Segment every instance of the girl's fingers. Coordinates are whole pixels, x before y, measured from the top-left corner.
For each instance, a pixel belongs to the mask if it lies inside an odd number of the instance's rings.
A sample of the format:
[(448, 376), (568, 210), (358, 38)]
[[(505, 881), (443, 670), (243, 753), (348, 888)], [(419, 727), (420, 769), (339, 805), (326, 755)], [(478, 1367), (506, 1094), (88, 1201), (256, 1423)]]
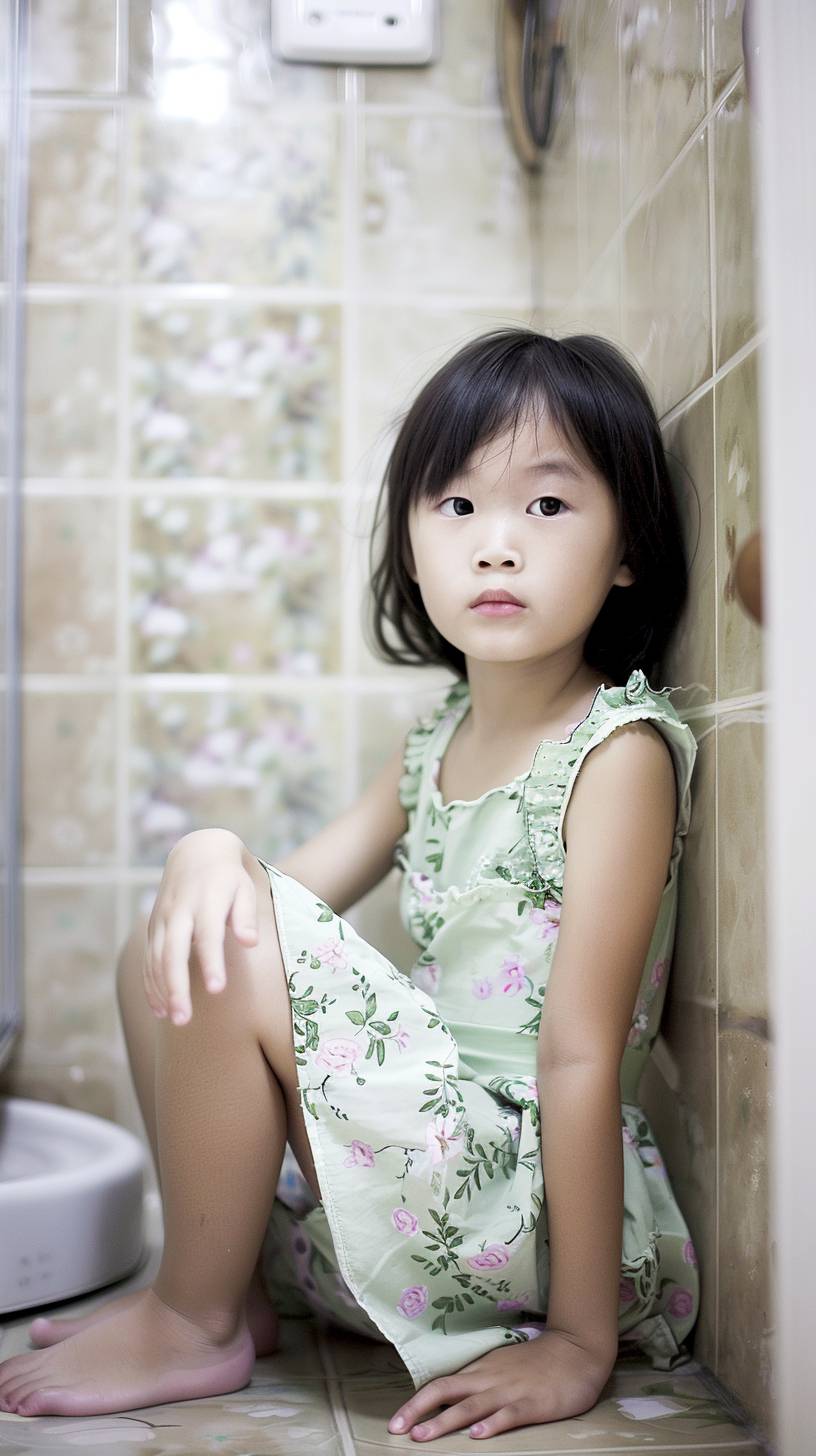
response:
[(229, 913), (228, 920), (235, 935), (245, 942), (254, 944), (258, 937), (257, 914), (257, 897), (254, 885), (248, 876), (239, 883)]
[(473, 1422), (478, 1422), (486, 1417), (494, 1415), (501, 1403), (501, 1394), (495, 1389), (478, 1392), (451, 1406), (430, 1420), (424, 1420), (413, 1426), (409, 1433), (412, 1437), (421, 1440), (430, 1440), (462, 1428)]
[(158, 922), (148, 938), (145, 959), (145, 971), (144, 975), (146, 992), (149, 1002), (166, 1015), (167, 1011), (164, 994), (159, 984), (157, 969), (160, 963), (164, 939), (164, 926)]
[(200, 914), (194, 926), (193, 941), (202, 977), (206, 988), (211, 991), (221, 990), (226, 982), (225, 949), (225, 932), (229, 909), (222, 905), (215, 905), (206, 918)]
[(491, 1414), (480, 1417), (470, 1428), (469, 1435), (479, 1439), (492, 1437), (503, 1432), (538, 1423), (544, 1417), (536, 1417), (517, 1405), (505, 1405)]
[(164, 943), (160, 964), (164, 1001), (171, 1019), (176, 1024), (185, 1024), (192, 1014), (190, 998), (189, 967), (193, 923), (190, 917), (177, 911), (166, 925)]
[(453, 1400), (469, 1393), (468, 1386), (455, 1385), (455, 1377), (445, 1376), (431, 1381), (414, 1393), (405, 1404), (397, 1410), (388, 1422), (388, 1429), (392, 1432), (407, 1431), (430, 1411), (435, 1410), (440, 1404), (448, 1404)]

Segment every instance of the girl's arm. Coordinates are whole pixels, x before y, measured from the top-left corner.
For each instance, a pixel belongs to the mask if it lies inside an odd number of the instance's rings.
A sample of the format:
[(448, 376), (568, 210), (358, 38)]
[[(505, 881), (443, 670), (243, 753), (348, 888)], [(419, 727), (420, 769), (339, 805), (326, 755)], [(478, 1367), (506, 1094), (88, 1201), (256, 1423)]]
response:
[(620, 1106), (620, 1067), (643, 970), (668, 873), (676, 819), (675, 777), (670, 750), (658, 729), (639, 721), (621, 726), (589, 753), (577, 776), (565, 819), (565, 842), (568, 847), (559, 933), (542, 1013), (538, 1049), (538, 1066), (543, 1168), (550, 1242), (550, 1280), (546, 1326), (564, 1331), (614, 1359), (617, 1351), (623, 1209), (623, 1154)]
[(388, 1426), (425, 1441), (468, 1427), (476, 1438), (488, 1438), (521, 1426), (566, 1419), (594, 1408), (614, 1366), (618, 1347), (618, 1306), (623, 1214), (623, 1155), (619, 1078), (622, 1057), (670, 863), (676, 818), (674, 770), (670, 751), (658, 729), (641, 720), (620, 726), (588, 754), (578, 773), (565, 818), (565, 841), (568, 851), (558, 939), (542, 1011), (538, 1055), (543, 1165), (550, 1244), (550, 1280), (546, 1327), (536, 1340), (496, 1348), (452, 1374), (430, 1381), (395, 1412)]

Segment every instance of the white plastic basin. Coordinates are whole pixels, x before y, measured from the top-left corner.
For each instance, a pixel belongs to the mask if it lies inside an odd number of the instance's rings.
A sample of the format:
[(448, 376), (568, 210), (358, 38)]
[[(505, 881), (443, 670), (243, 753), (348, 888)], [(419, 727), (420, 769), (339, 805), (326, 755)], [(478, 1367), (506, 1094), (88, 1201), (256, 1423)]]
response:
[(0, 1096), (0, 1315), (75, 1297), (129, 1276), (143, 1259), (143, 1199), (145, 1156), (142, 1144), (133, 1134), (104, 1118), (35, 1100)]

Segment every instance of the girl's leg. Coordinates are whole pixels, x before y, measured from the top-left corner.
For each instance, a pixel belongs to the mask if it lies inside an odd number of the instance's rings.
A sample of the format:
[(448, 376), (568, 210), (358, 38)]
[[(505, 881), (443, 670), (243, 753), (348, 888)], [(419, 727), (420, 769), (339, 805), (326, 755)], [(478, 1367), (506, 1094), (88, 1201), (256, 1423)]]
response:
[[(124, 944), (117, 963), (117, 995), (133, 1083), (150, 1147), (160, 1191), (161, 1187), (155, 1109), (156, 1032), (158, 1023), (148, 1004), (143, 987), (143, 960), (146, 937), (146, 920), (140, 918)], [(31, 1343), (39, 1348), (48, 1347), (125, 1308), (140, 1297), (141, 1291), (136, 1290), (124, 1295), (111, 1295), (92, 1312), (68, 1318), (37, 1317), (28, 1329)], [(269, 1301), (257, 1264), (247, 1293), (246, 1313), (257, 1356), (272, 1354), (278, 1347), (278, 1319)]]
[(23, 1415), (108, 1413), (232, 1391), (250, 1382), (255, 1356), (243, 1306), (275, 1194), (287, 1133), (304, 1172), (314, 1174), (298, 1100), (288, 991), (267, 875), (257, 864), (259, 937), (255, 948), (243, 948), (228, 929), (225, 940), (226, 988), (216, 996), (205, 990), (195, 949), (190, 958), (192, 1020), (180, 1027), (165, 1019), (156, 1026), (156, 1136), (165, 1215), (165, 1247), (156, 1282), (129, 1308), (49, 1348), (0, 1362), (0, 1408)]

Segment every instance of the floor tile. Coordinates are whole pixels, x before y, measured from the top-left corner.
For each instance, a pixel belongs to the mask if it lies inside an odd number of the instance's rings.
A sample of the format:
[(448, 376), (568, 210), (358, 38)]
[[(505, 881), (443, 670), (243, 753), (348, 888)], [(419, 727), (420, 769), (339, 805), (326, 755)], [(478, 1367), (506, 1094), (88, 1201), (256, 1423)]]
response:
[[(642, 1448), (657, 1452), (683, 1453), (696, 1450), (758, 1452), (762, 1449), (724, 1413), (694, 1370), (685, 1374), (656, 1372), (647, 1365), (632, 1369), (614, 1371), (601, 1398), (592, 1410), (571, 1419), (525, 1427), (493, 1437), (485, 1446), (492, 1453), (539, 1453), (543, 1456), (579, 1449), (585, 1453), (608, 1453)], [(390, 1436), (386, 1422), (412, 1390), (412, 1381), (384, 1375), (367, 1381), (358, 1378), (342, 1382), (346, 1411), (357, 1451), (376, 1448), (416, 1450), (418, 1445), (426, 1445), (435, 1451), (471, 1453), (481, 1444), (462, 1430), (421, 1444), (406, 1436)]]

